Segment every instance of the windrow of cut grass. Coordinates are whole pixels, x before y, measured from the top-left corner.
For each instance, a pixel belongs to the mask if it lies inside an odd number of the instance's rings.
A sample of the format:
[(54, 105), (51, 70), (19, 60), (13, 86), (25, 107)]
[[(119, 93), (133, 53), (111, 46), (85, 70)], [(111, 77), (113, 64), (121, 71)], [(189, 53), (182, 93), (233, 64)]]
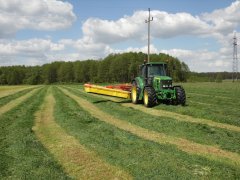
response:
[(10, 110), (19, 105), (24, 101), (30, 97), (37, 91), (40, 89), (37, 89), (39, 88), (35, 89), (26, 94), (21, 96), (16, 99), (15, 99), (0, 107), (0, 116)]
[(224, 123), (240, 127), (240, 120), (239, 122), (240, 113), (235, 106), (228, 106), (224, 107), (219, 103), (212, 105), (206, 100), (207, 101), (199, 101), (190, 99), (190, 101), (187, 100), (187, 106), (181, 107), (183, 106), (174, 106), (163, 104), (157, 105), (159, 106), (154, 107), (154, 109), (159, 110), (164, 110), (181, 114), (191, 116), (196, 118), (207, 119), (221, 123)]
[[(195, 118), (191, 116), (179, 114), (180, 113), (176, 113), (163, 110), (160, 109), (156, 110), (152, 108), (153, 109), (146, 109), (145, 107), (141, 106), (137, 106), (133, 104), (127, 103), (125, 103), (129, 101), (125, 100), (119, 98), (101, 95), (94, 94), (90, 94), (93, 96), (99, 98), (107, 99), (114, 102), (122, 102), (123, 107), (124, 106), (129, 107), (142, 111), (151, 115), (153, 115), (163, 117), (168, 117), (176, 119), (180, 121), (193, 122), (191, 123), (205, 124), (210, 126), (219, 128), (228, 129), (234, 131), (240, 132), (240, 127), (238, 126), (230, 125), (225, 123), (221, 123), (215, 122), (211, 120), (200, 118)], [(199, 104), (206, 106), (206, 104), (210, 106), (212, 106), (212, 104), (202, 103)], [(81, 92), (84, 93), (84, 91), (80, 89), (77, 89)], [(232, 109), (230, 106), (229, 109)], [(240, 114), (238, 110), (239, 116)], [(196, 103), (198, 103), (197, 101)]]
[(98, 121), (101, 116), (96, 117), (90, 112), (96, 112), (94, 108), (88, 104), (84, 104), (86, 107), (78, 106), (79, 101), (78, 97), (71, 98), (63, 95), (62, 91), (55, 89), (54, 94), (56, 101), (56, 108), (55, 115), (57, 123), (69, 133), (81, 142), (86, 147), (94, 151), (108, 162), (112, 164), (120, 167), (131, 174), (135, 179), (175, 179), (216, 178), (220, 179), (235, 178), (239, 176), (239, 168), (222, 162), (209, 160), (210, 159), (195, 155), (190, 154), (177, 149), (174, 145), (157, 143), (135, 135), (117, 127), (116, 124), (112, 125), (102, 120)]
[(37, 87), (35, 86), (31, 86), (27, 85), (25, 86), (21, 86), (17, 85), (19, 86), (0, 86), (0, 98), (14, 94), (20, 91), (25, 90), (30, 88), (30, 89), (34, 87)]
[(240, 105), (240, 83), (225, 82), (227, 83), (184, 83), (183, 85), (185, 89), (187, 96), (187, 106), (183, 107), (175, 106), (169, 106), (161, 104), (154, 109), (160, 109), (187, 115), (192, 116), (198, 118), (210, 119), (217, 122), (226, 123), (237, 126), (240, 126), (240, 111), (238, 110)]
[(240, 93), (239, 95), (240, 87), (240, 83), (225, 82), (221, 83), (215, 83), (207, 82), (205, 83), (184, 83), (182, 84), (187, 92), (192, 93), (209, 96), (213, 98), (227, 99), (230, 98), (234, 100), (235, 102), (236, 98), (240, 98)]
[[(187, 115), (197, 118), (207, 119), (215, 121), (221, 123), (225, 123), (237, 126), (240, 126), (240, 112), (238, 109), (238, 103), (240, 106), (240, 98), (237, 96), (230, 99), (222, 99), (206, 93), (216, 90), (218, 90), (217, 87), (226, 88), (226, 94), (240, 94), (240, 85), (234, 84), (235, 89), (230, 88), (226, 87), (220, 83), (220, 85), (216, 83), (187, 83), (183, 85), (186, 90), (187, 96), (187, 106), (182, 107), (180, 106), (174, 106), (161, 104), (153, 108), (155, 109), (159, 109), (168, 111), (172, 112), (176, 112), (180, 114)], [(199, 89), (198, 93), (205, 93), (206, 96), (197, 96), (187, 94), (191, 92), (192, 88)], [(82, 86), (76, 85), (71, 85), (72, 88), (82, 89)]]
[[(164, 133), (169, 136), (187, 139), (204, 145), (209, 145), (219, 147), (219, 148), (233, 152), (240, 153), (240, 133), (225, 129), (208, 126), (209, 125), (194, 122), (193, 124), (191, 121), (196, 121), (198, 120), (187, 115), (187, 117), (191, 119), (184, 119), (185, 116), (180, 114), (176, 114), (176, 120), (174, 115), (172, 115), (171, 112), (163, 111), (165, 114), (158, 113), (159, 110), (145, 108), (143, 105), (131, 105), (135, 107), (123, 107), (126, 105), (132, 106), (128, 103), (124, 103), (120, 102), (116, 103), (104, 98), (106, 97), (89, 94), (78, 90), (77, 89), (67, 88), (71, 92), (91, 102), (100, 109), (106, 113), (110, 114), (115, 117), (135, 125), (152, 130), (157, 132)], [(160, 117), (155, 115), (164, 115)]]
[(0, 127), (0, 179), (70, 179), (64, 172), (54, 159), (42, 145), (38, 140), (32, 130), (32, 128), (34, 121), (34, 113), (36, 112), (43, 101), (43, 98), (46, 92), (46, 88), (36, 90), (32, 97), (27, 99), (17, 106), (7, 112), (1, 116)]
[(190, 116), (167, 111), (164, 110), (148, 109), (141, 105), (137, 105), (130, 103), (126, 103), (122, 106), (130, 107), (141, 111), (148, 114), (157, 116), (162, 117), (168, 117), (173, 118), (180, 121), (195, 123), (200, 124), (204, 124), (212, 127), (225, 129), (233, 131), (240, 132), (240, 127), (231, 125), (225, 123), (221, 123), (215, 122), (214, 121), (200, 118), (194, 118)]
[(34, 126), (34, 130), (38, 137), (44, 145), (58, 160), (65, 170), (71, 177), (79, 179), (131, 179), (131, 177), (127, 174), (121, 170), (108, 164), (100, 159), (96, 154), (90, 151), (80, 144), (74, 137), (67, 134), (55, 121), (53, 113), (54, 112), (55, 100), (50, 89), (49, 89), (48, 93), (40, 110), (36, 114), (36, 125)]
[(186, 152), (193, 154), (201, 155), (208, 158), (216, 160), (226, 161), (227, 162), (235, 165), (239, 167), (240, 159), (240, 155), (227, 151), (218, 148), (214, 146), (209, 146), (196, 143), (182, 138), (178, 138), (154, 131), (147, 129), (131, 124), (130, 123), (114, 117), (102, 111), (94, 105), (86, 100), (72, 93), (65, 89), (61, 89), (64, 93), (76, 101), (80, 106), (86, 110), (93, 116), (104, 122), (108, 123), (121, 129), (131, 133), (147, 140), (149, 140), (157, 143), (161, 143), (165, 144), (165, 143), (174, 145), (178, 148)]
[[(190, 93), (188, 92), (187, 96), (188, 100), (190, 100), (196, 102), (206, 103), (212, 105), (214, 109), (215, 109), (221, 108), (223, 110), (227, 109), (228, 111), (224, 111), (229, 113), (229, 110), (232, 110), (231, 112), (237, 111), (238, 108), (237, 108), (240, 104), (239, 100), (240, 98), (234, 97), (236, 98), (230, 98), (230, 97), (223, 99), (225, 98), (221, 98), (209, 95), (198, 94), (194, 93)], [(232, 107), (232, 109), (227, 108), (229, 107)], [(239, 91), (240, 93), (240, 90)]]
[(0, 107), (4, 105), (5, 104), (6, 104), (11, 101), (25, 94), (26, 94), (36, 88), (37, 87), (32, 87), (34, 88), (28, 88), (15, 93), (16, 94), (13, 94), (0, 98)]

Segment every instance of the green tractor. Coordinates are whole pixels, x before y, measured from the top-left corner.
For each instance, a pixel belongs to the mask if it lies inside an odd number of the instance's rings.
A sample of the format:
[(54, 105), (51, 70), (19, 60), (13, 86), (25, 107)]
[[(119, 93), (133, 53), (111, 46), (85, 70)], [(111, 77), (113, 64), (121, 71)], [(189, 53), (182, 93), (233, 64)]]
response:
[(184, 106), (186, 102), (186, 97), (184, 89), (180, 86), (173, 86), (172, 83), (172, 78), (168, 76), (167, 75), (167, 64), (162, 62), (152, 62), (150, 63), (146, 63), (142, 64), (139, 68), (139, 76), (135, 78), (132, 80), (131, 97), (132, 103), (137, 104), (143, 100), (144, 105), (147, 107), (152, 107), (159, 103), (168, 103), (176, 105), (180, 105), (179, 104)]

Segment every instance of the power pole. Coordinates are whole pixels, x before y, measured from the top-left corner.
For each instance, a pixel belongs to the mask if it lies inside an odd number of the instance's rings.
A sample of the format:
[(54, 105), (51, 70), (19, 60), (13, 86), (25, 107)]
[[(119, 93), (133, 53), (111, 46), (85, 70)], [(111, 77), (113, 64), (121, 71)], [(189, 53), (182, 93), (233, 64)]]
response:
[(145, 20), (145, 23), (148, 23), (148, 64), (150, 60), (150, 22), (153, 21), (153, 17), (151, 17), (150, 12), (150, 8), (148, 8), (149, 14), (148, 20)]
[(234, 32), (233, 43), (233, 59), (232, 74), (232, 80), (234, 83), (235, 79), (237, 82), (238, 78), (238, 64), (237, 49), (237, 41), (236, 32)]

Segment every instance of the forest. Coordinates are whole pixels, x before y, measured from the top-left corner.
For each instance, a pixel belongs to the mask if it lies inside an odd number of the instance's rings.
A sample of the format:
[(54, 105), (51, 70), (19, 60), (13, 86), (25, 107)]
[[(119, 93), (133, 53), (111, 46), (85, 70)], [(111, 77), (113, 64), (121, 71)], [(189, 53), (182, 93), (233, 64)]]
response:
[[(98, 60), (90, 60), (69, 62), (61, 61), (57, 61), (39, 66), (8, 66), (0, 67), (0, 85), (7, 85), (30, 84), (32, 85), (39, 84), (68, 83), (83, 83), (87, 82), (96, 83), (112, 83), (116, 82), (120, 83), (129, 82), (138, 74), (138, 66), (142, 64), (145, 58), (146, 60), (148, 55), (141, 53), (128, 52), (130, 53), (114, 54), (109, 54), (106, 58)], [(166, 54), (161, 53), (159, 54), (151, 54), (150, 58), (152, 62), (166, 62), (168, 66), (168, 75), (172, 77), (175, 82), (220, 82), (224, 79), (232, 79), (232, 73), (226, 72), (217, 72), (201, 73), (191, 72), (188, 65), (178, 59)]]
[[(142, 64), (147, 55), (143, 53), (137, 53), (129, 52), (131, 53), (113, 54), (109, 54), (106, 58), (99, 60), (90, 60), (70, 62), (58, 61), (43, 65), (39, 66), (10, 66), (0, 67), (0, 84), (4, 85), (31, 84), (42, 84), (65, 83), (83, 83), (88, 82), (95, 83), (112, 82), (110, 83), (118, 82), (122, 83), (126, 82), (130, 82), (138, 73), (138, 66)], [(186, 82), (190, 71), (187, 65), (176, 58), (175, 58), (166, 54), (159, 53), (161, 54), (151, 54), (151, 61), (156, 62), (167, 62), (169, 71), (168, 74), (177, 82)]]

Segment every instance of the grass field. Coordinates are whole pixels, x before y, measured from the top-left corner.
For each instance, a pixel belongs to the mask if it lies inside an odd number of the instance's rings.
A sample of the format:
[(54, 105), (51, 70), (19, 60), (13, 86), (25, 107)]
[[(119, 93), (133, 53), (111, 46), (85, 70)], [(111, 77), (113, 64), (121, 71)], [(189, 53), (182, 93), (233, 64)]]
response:
[(183, 107), (162, 104), (150, 109), (146, 108), (142, 105), (134, 105), (128, 100), (105, 96), (85, 93), (81, 85), (28, 86), (0, 86), (0, 179), (35, 179), (40, 177), (46, 179), (164, 179), (240, 179), (240, 83), (223, 82), (225, 83), (183, 83), (187, 96), (187, 105)]

